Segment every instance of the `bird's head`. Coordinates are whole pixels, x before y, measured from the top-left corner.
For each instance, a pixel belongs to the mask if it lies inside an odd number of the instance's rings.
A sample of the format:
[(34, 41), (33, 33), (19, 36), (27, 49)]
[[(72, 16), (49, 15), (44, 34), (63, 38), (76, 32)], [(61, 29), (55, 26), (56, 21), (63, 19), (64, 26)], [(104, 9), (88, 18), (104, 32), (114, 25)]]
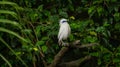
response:
[(62, 18), (59, 22), (60, 24), (65, 23), (67, 23), (68, 20), (63, 18), (63, 20)]

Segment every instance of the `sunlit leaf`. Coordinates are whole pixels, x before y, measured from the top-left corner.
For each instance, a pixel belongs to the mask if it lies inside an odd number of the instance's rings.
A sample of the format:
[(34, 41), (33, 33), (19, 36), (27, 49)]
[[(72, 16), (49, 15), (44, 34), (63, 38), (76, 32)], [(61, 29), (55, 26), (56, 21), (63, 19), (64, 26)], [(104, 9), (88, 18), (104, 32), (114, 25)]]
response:
[(97, 33), (93, 31), (90, 31), (90, 35), (98, 36), (97, 35)]
[(34, 51), (38, 51), (38, 48), (36, 47), (33, 48)]
[(7, 1), (0, 1), (0, 4), (6, 4), (14, 6), (18, 6), (16, 3)]
[(75, 18), (76, 17), (72, 16), (69, 18), (75, 20)]
[(0, 10), (0, 14), (8, 14), (15, 18), (16, 19), (18, 19), (17, 15), (18, 14), (13, 11), (5, 10)]
[(7, 19), (0, 19), (0, 23), (6, 23), (14, 25), (20, 27), (20, 24), (18, 22), (9, 20)]
[(7, 1), (0, 1), (0, 5), (8, 5), (14, 7), (16, 9), (24, 10), (22, 9), (24, 8), (17, 6), (19, 5), (13, 2)]

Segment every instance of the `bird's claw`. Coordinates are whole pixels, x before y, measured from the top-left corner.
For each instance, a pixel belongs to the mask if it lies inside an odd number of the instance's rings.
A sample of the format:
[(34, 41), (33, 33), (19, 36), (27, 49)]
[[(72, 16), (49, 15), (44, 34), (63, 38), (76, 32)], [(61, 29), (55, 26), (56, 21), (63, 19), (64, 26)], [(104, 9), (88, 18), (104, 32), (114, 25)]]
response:
[(69, 44), (67, 43), (62, 43), (61, 46), (69, 46)]

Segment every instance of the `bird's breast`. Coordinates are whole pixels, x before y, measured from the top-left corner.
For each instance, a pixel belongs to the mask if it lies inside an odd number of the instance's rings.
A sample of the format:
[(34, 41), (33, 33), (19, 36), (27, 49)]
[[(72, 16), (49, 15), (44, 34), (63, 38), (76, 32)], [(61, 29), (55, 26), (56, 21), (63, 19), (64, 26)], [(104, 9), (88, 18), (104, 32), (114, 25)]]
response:
[(61, 25), (61, 30), (62, 32), (61, 33), (62, 39), (67, 39), (70, 33), (69, 24), (65, 23)]

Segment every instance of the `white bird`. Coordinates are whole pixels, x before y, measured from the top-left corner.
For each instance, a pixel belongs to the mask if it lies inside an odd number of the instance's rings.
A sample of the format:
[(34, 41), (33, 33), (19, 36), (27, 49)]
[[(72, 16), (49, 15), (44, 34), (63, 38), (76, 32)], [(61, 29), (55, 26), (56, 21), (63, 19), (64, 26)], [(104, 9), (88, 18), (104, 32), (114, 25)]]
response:
[(64, 44), (63, 40), (67, 40), (68, 36), (70, 35), (71, 31), (70, 27), (67, 21), (67, 19), (61, 19), (59, 22), (60, 27), (59, 30), (58, 37), (58, 41), (59, 45), (65, 45), (65, 42)]

